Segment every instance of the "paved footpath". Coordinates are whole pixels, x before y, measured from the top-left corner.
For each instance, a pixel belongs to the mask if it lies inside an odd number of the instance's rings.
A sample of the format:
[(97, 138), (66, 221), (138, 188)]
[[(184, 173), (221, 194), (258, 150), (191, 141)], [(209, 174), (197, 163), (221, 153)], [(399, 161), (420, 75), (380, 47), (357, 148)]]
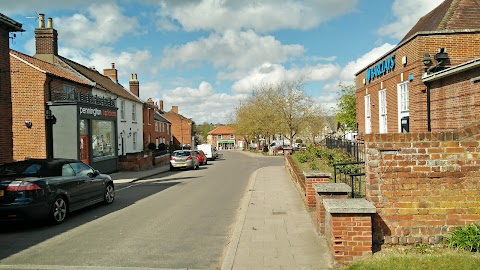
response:
[(311, 217), (304, 205), (301, 196), (283, 166), (262, 168), (256, 171), (250, 179), (248, 190), (242, 204), (237, 223), (222, 266), (222, 270), (247, 270), (265, 269), (298, 270), (331, 269), (332, 265), (325, 238), (317, 234)]

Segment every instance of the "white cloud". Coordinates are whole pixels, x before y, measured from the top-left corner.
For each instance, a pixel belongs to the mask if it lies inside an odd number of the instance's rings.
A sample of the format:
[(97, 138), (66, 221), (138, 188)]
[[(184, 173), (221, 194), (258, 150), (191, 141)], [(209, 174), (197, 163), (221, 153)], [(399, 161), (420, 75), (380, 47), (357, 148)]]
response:
[(87, 10), (87, 14), (82, 14), (78, 13), (68, 17), (64, 17), (54, 18), (54, 27), (58, 30), (61, 41), (71, 48), (95, 48), (101, 44), (113, 44), (126, 34), (134, 32), (138, 26), (137, 19), (123, 15), (121, 8), (114, 3), (102, 2), (90, 5)]
[(161, 64), (165, 67), (170, 67), (179, 64), (193, 64), (205, 61), (210, 62), (216, 67), (225, 67), (231, 70), (247, 70), (266, 62), (271, 62), (282, 63), (292, 57), (301, 56), (304, 52), (304, 48), (300, 45), (283, 45), (272, 36), (261, 36), (250, 30), (244, 32), (228, 31), (223, 34), (211, 34), (209, 37), (190, 42), (178, 47), (169, 47), (164, 50)]
[(355, 75), (357, 72), (371, 64), (373, 62), (377, 60), (385, 54), (396, 46), (391, 44), (386, 43), (381, 46), (374, 48), (359, 58), (355, 60), (348, 63), (342, 70), (340, 74), (340, 81), (353, 84), (354, 83)]
[[(358, 0), (324, 0), (320, 1), (316, 0), (306, 0), (302, 1), (290, 0), (285, 0), (281, 2), (277, 0), (264, 0), (260, 1), (240, 0), (213, 0), (191, 1), (163, 0), (158, 15), (162, 18), (166, 18), (179, 24), (187, 31), (208, 30), (213, 30), (221, 32), (230, 29), (240, 30), (251, 29), (261, 32), (272, 31), (280, 29), (310, 29), (334, 17), (345, 14), (354, 10)], [(162, 29), (162, 25), (157, 25)]]
[(399, 39), (403, 38), (406, 33), (415, 25), (421, 17), (425, 15), (445, 0), (426, 0), (422, 1), (416, 0), (395, 0), (392, 6), (392, 12), (396, 20), (393, 22), (380, 28), (378, 31), (379, 34), (388, 36)]
[[(31, 0), (13, 1), (1, 0), (2, 9), (2, 13), (8, 16), (19, 14), (27, 16), (35, 16), (39, 13), (43, 13), (48, 17), (48, 14), (44, 13), (46, 9), (51, 10), (52, 8), (59, 9), (67, 8), (68, 9), (78, 8), (79, 6), (97, 2), (97, 0), (71, 0), (67, 1), (63, 0), (53, 0), (45, 1)], [(102, 2), (107, 2), (106, 0)]]

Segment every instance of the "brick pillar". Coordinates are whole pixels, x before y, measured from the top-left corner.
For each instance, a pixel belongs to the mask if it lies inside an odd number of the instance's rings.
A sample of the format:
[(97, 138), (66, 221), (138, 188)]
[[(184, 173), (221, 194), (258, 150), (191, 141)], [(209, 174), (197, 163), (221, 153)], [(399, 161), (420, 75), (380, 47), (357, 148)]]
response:
[(333, 259), (335, 263), (344, 264), (350, 263), (361, 258), (372, 254), (372, 215), (376, 213), (375, 206), (370, 202), (364, 199), (324, 199), (323, 202), (326, 211), (325, 220), (325, 236)]
[(315, 183), (314, 188), (316, 192), (316, 228), (320, 234), (325, 234), (325, 208), (323, 204), (323, 199), (347, 199), (348, 195), (351, 190), (350, 186), (344, 183)]
[(305, 184), (306, 202), (307, 207), (312, 208), (316, 207), (316, 192), (314, 188), (314, 183), (330, 183), (331, 173), (323, 171), (311, 170), (309, 171), (305, 171), (303, 172)]

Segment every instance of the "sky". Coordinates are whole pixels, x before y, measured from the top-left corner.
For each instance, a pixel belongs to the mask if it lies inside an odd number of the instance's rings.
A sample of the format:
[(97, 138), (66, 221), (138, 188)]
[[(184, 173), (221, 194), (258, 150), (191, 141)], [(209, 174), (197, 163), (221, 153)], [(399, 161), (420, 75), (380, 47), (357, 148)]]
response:
[(353, 85), (355, 74), (394, 48), (419, 19), (440, 4), (444, 0), (116, 0), (51, 0), (47, 1), (29, 0), (0, 0), (0, 12), (22, 24), (25, 32), (17, 33), (9, 48), (31, 55), (35, 54), (34, 29), (38, 27), (38, 14), (45, 14), (46, 18), (53, 18), (53, 26), (58, 32), (59, 54), (88, 67), (94, 67), (101, 72), (115, 63), (120, 83), (128, 89), (130, 74), (136, 73), (140, 84), (140, 99), (145, 100), (151, 98), (155, 101), (164, 100), (164, 110), (169, 111), (172, 106), (178, 106), (179, 113), (194, 120), (197, 124), (208, 123), (229, 123), (233, 121), (235, 108), (261, 86), (305, 78), (304, 91), (331, 115), (335, 112), (340, 85)]

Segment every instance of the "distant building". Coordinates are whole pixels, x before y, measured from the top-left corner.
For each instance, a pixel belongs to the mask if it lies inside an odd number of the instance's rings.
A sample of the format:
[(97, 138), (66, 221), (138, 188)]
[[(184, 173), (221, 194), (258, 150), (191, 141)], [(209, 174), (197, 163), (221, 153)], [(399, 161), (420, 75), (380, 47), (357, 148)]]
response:
[[(172, 106), (171, 110), (167, 112), (163, 112), (162, 116), (168, 120), (171, 124), (171, 131), (173, 136), (172, 139), (172, 143), (175, 145), (179, 145), (182, 147), (192, 147), (192, 141), (194, 134), (194, 130), (195, 122), (191, 119), (179, 114), (178, 110), (178, 106)], [(159, 101), (161, 102), (160, 110), (163, 111), (163, 101)]]
[(240, 135), (235, 134), (235, 129), (230, 126), (227, 125), (223, 126), (218, 126), (208, 133), (207, 139), (207, 143), (217, 147), (218, 149), (227, 150), (229, 149), (244, 148), (247, 146), (244, 138)]

